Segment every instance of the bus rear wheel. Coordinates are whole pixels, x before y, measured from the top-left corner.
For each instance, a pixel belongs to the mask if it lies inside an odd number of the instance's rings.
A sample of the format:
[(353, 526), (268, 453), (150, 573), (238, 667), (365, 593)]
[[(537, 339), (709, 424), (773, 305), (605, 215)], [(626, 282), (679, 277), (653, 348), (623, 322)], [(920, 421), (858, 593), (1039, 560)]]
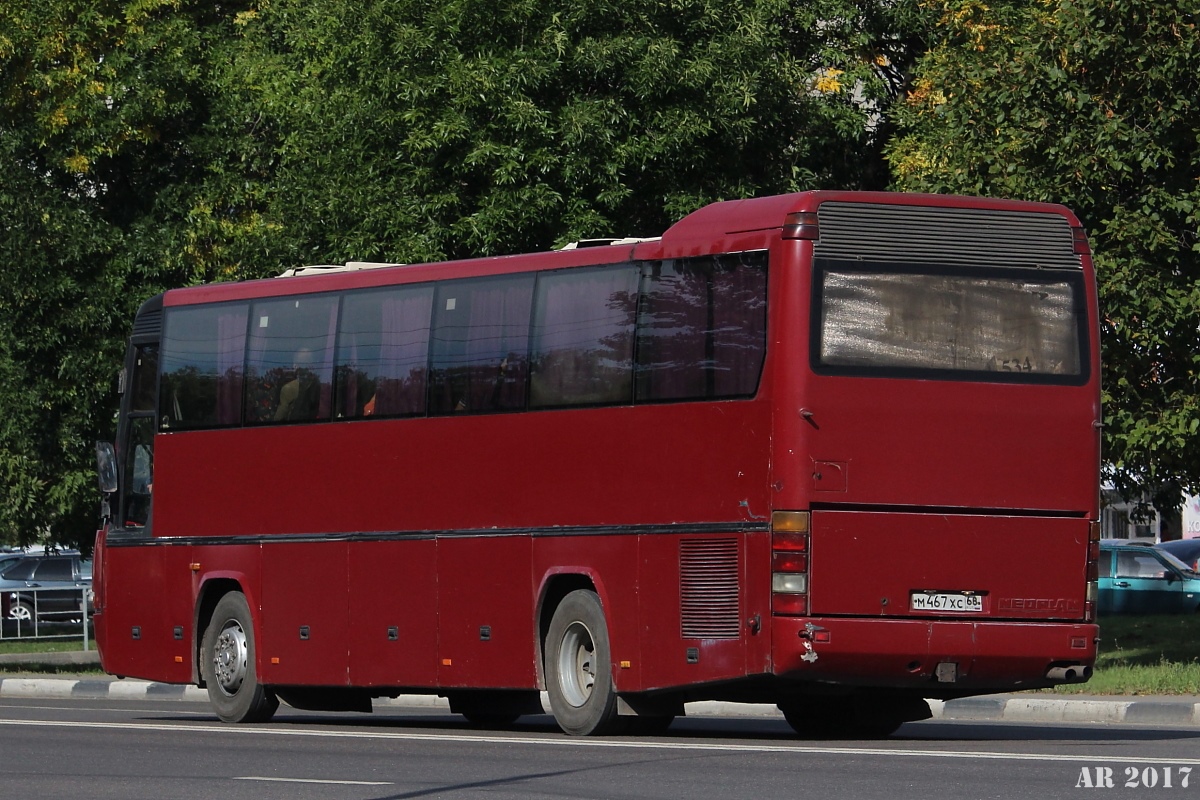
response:
[(258, 682), (256, 671), (256, 655), (253, 625), (248, 603), (241, 592), (229, 592), (218, 601), (203, 639), (201, 657), (201, 669), (212, 707), (222, 721), (236, 723), (264, 722), (270, 719), (278, 708), (279, 701), (275, 694)]
[(617, 697), (612, 678), (609, 640), (603, 610), (597, 595), (590, 590), (576, 590), (566, 595), (555, 610), (545, 640), (545, 655), (547, 690), (553, 715), (563, 732), (574, 735), (600, 735), (617, 731), (620, 719), (617, 715)]

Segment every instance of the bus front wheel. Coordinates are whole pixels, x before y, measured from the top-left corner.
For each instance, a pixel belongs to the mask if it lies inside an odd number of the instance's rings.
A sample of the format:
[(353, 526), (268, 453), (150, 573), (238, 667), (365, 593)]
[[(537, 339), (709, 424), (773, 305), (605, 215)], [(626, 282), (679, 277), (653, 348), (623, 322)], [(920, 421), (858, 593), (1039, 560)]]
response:
[(556, 608), (550, 623), (545, 642), (546, 680), (551, 709), (557, 723), (564, 732), (575, 735), (600, 735), (616, 731), (620, 720), (617, 714), (617, 697), (612, 679), (609, 639), (602, 606), (597, 595), (589, 590), (576, 590), (566, 595)]
[(278, 708), (279, 701), (275, 694), (258, 682), (256, 671), (254, 630), (249, 607), (244, 595), (239, 592), (229, 592), (219, 600), (204, 634), (201, 657), (201, 669), (212, 707), (222, 721), (237, 723), (263, 722), (269, 720)]

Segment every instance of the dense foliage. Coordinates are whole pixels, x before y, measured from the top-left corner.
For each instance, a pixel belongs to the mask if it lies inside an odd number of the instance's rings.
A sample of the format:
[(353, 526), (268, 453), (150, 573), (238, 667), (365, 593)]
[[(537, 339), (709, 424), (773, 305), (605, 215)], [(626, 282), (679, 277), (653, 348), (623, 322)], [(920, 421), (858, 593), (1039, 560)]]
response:
[(1200, 489), (1200, 35), (1196, 4), (1190, 0), (1035, 0), (1005, 0), (988, 4), (972, 0), (921, 0), (928, 14), (927, 47), (898, 118), (903, 128), (888, 150), (898, 188), (1047, 200), (1065, 203), (1078, 213), (1092, 237), (1101, 291), (1106, 460), (1114, 485), (1128, 495), (1149, 494), (1164, 508), (1178, 507), (1180, 488)]
[(86, 544), (95, 522), (96, 499), (92, 442), (111, 431), (123, 338), (134, 310), (147, 293), (188, 277), (168, 270), (161, 254), (172, 249), (169, 223), (185, 218), (191, 186), (204, 174), (203, 154), (194, 145), (206, 115), (203, 99), (204, 13), (192, 17), (170, 2), (87, 3), (47, 0), (6, 3), (0, 14), (0, 286), (0, 393), (5, 413), (0, 428), (0, 540), (12, 542), (46, 538)]
[(1200, 47), (1195, 10), (1182, 0), (998, 0), (821, 0), (800, 4), (778, 0), (591, 0), (361, 0), (8, 0), (0, 10), (0, 393), (0, 541), (88, 543), (96, 509), (91, 442), (111, 436), (122, 341), (141, 300), (172, 285), (272, 275), (293, 265), (361, 260), (417, 261), (545, 248), (584, 236), (653, 235), (687, 212), (711, 200), (820, 187), (953, 191), (1065, 202), (1079, 213), (1093, 238), (1102, 287), (1107, 453), (1116, 485), (1131, 493), (1151, 488), (1168, 504), (1180, 487), (1200, 487), (1198, 204), (1200, 200)]
[(413, 261), (538, 249), (584, 236), (655, 235), (677, 217), (711, 200), (816, 187), (883, 186), (881, 111), (901, 80), (906, 41), (889, 33), (887, 3), (826, 0), (800, 5), (779, 0), (633, 0), (568, 3), (557, 0), (365, 0), (355, 3), (326, 0), (8, 0), (0, 11), (0, 391), (6, 412), (0, 431), (0, 541), (47, 539), (87, 545), (97, 508), (91, 442), (110, 436), (123, 339), (139, 301), (163, 288), (205, 281), (265, 276), (299, 264), (368, 260)]

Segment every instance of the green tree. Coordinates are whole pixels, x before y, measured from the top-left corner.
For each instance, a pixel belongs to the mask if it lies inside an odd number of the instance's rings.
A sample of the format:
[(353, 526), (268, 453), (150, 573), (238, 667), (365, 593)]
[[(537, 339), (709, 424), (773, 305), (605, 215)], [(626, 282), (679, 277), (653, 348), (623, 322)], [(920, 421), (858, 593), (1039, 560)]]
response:
[(0, 11), (0, 398), (0, 540), (27, 542), (43, 537), (87, 545), (96, 510), (91, 441), (111, 436), (118, 370), (133, 311), (145, 297), (172, 286), (273, 274), (288, 266), (355, 259), (425, 260), (536, 249), (584, 236), (655, 234), (676, 218), (711, 200), (814, 187), (880, 186), (883, 181), (880, 110), (899, 85), (906, 41), (887, 32), (891, 4), (880, 0), (824, 0), (799, 6), (782, 0), (599, 0), (584, 4), (547, 0), (365, 0), (356, 4), (333, 0), (8, 0)]
[(212, 276), (212, 270), (198, 274), (185, 259), (192, 209), (213, 172), (212, 112), (206, 66), (224, 19), (205, 4), (163, 0), (72, 2), (68, 0), (10, 0), (0, 12), (0, 401), (6, 411), (0, 427), (0, 541), (27, 543), (42, 539), (87, 546), (95, 526), (98, 495), (95, 489), (93, 441), (111, 435), (119, 369), (133, 311), (146, 296), (165, 287)]
[(880, 144), (871, 116), (893, 88), (886, 82), (899, 47), (883, 35), (882, 4), (827, 1), (799, 5), (783, 0), (638, 0), (571, 2), (556, 0), (371, 0), (354, 4), (278, 0), (242, 17), (245, 67), (238, 71), (261, 102), (264, 125), (278, 136), (278, 167), (270, 187), (269, 215), (286, 229), (297, 261), (358, 259), (417, 261), (544, 248), (580, 237), (657, 234), (675, 219), (712, 200), (816, 187), (843, 187), (882, 182)]
[(905, 102), (898, 112), (901, 133), (887, 149), (898, 189), (990, 195), (1061, 202), (1076, 210), (1091, 235), (1100, 286), (1105, 423), (1105, 458), (1113, 483), (1128, 496), (1149, 495), (1163, 508), (1178, 507), (1179, 489), (1200, 490), (1200, 75), (1200, 35), (1194, 2), (1179, 0), (1043, 0), (984, 4), (976, 0), (919, 0), (910, 6), (925, 21), (928, 49), (921, 58)]

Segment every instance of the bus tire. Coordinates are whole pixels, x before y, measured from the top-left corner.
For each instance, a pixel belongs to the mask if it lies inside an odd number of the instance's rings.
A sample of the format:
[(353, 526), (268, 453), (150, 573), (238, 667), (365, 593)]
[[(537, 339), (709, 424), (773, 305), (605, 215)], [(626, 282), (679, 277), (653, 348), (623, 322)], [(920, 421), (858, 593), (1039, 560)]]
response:
[(204, 633), (201, 657), (201, 672), (206, 684), (211, 706), (222, 721), (236, 723), (265, 722), (273, 716), (280, 702), (275, 694), (259, 682), (256, 673), (256, 648), (252, 618), (246, 598), (241, 592), (233, 591), (221, 597), (214, 609), (212, 617)]
[(617, 717), (617, 696), (612, 678), (609, 639), (602, 606), (597, 595), (590, 590), (576, 590), (566, 595), (556, 608), (550, 623), (544, 644), (547, 690), (553, 715), (563, 732), (574, 735), (599, 735), (616, 732), (621, 718)]

